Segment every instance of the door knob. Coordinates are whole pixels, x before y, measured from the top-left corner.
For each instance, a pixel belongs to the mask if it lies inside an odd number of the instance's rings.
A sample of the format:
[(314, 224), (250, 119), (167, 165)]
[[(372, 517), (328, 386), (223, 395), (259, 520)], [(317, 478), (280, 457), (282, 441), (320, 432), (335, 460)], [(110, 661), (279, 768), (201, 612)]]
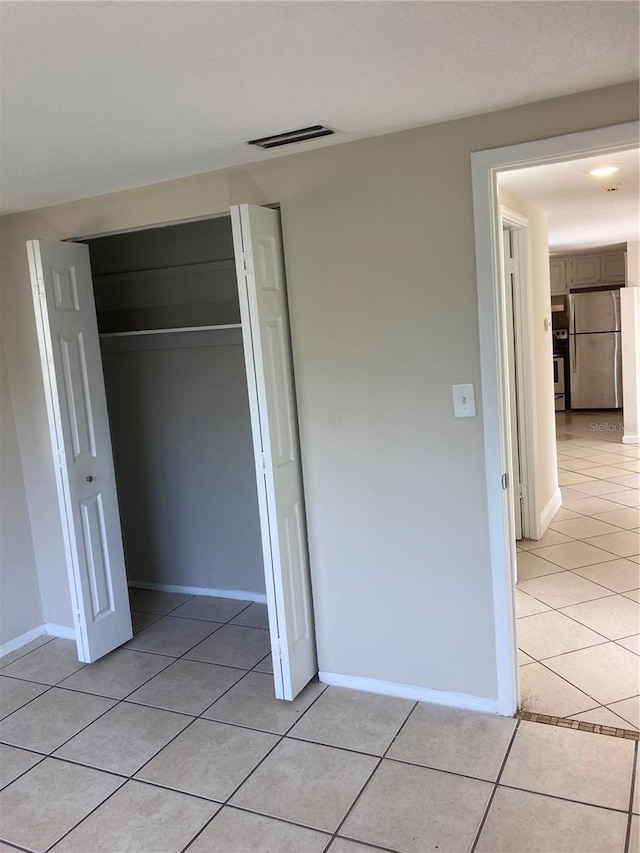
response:
[(90, 483), (94, 481), (94, 477), (91, 475), (89, 475), (85, 477), (86, 481), (87, 482), (89, 482)]

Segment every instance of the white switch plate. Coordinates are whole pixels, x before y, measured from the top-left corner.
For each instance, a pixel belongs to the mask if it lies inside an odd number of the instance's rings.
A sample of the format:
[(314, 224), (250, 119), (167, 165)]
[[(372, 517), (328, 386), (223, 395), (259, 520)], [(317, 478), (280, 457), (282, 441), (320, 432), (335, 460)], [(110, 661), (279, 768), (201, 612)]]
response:
[(455, 417), (474, 417), (476, 413), (474, 388), (473, 384), (460, 384), (452, 386), (453, 393), (454, 409)]

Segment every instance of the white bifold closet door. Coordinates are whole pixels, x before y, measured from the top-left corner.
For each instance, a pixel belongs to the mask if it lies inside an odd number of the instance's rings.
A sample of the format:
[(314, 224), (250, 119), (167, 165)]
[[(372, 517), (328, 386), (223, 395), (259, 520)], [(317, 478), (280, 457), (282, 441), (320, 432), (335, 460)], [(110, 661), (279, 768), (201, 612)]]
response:
[(284, 268), (279, 211), (251, 205), (231, 207), (232, 222), (255, 460), (276, 698), (293, 699), (317, 672), (305, 513)]
[(133, 637), (110, 436), (88, 247), (83, 244), (30, 241), (27, 245), (55, 471), (79, 659), (89, 664)]
[[(59, 503), (80, 661), (93, 662), (131, 638), (132, 630), (100, 350), (88, 248), (83, 244), (30, 241), (27, 245)], [(274, 210), (244, 205), (231, 209), (255, 460), (276, 697), (292, 700), (317, 671), (298, 433), (279, 214)]]

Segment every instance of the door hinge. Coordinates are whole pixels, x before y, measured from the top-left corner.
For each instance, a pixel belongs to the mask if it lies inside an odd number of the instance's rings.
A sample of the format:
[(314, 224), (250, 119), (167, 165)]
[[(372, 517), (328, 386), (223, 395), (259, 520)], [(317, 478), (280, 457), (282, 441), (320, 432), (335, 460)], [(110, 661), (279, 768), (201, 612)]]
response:
[(33, 293), (37, 296), (41, 298), (45, 298), (45, 289), (44, 280), (41, 278), (37, 278), (32, 284)]
[(56, 452), (55, 450), (55, 457), (56, 463), (59, 468), (63, 468), (64, 461), (63, 454), (61, 450), (57, 450)]
[(249, 253), (244, 252), (236, 255), (236, 264), (239, 271), (243, 273), (249, 272), (251, 269), (250, 261), (250, 257)]
[(271, 470), (268, 456), (266, 453), (262, 453), (262, 472), (265, 474)]
[(276, 641), (276, 646), (277, 656), (280, 661), (283, 657), (281, 638), (277, 636)]
[(508, 473), (504, 473), (501, 478), (502, 484), (502, 488), (503, 490), (507, 490), (509, 485), (509, 478)]

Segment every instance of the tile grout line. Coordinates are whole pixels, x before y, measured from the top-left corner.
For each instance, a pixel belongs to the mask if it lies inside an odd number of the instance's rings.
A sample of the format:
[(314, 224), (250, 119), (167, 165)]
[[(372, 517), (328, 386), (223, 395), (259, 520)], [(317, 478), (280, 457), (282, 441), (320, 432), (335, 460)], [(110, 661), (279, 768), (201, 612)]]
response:
[[(590, 694), (586, 692), (586, 689), (579, 687), (565, 677), (549, 667), (545, 662), (557, 657), (562, 657), (589, 648), (597, 648), (598, 646), (605, 645), (608, 643), (614, 643), (616, 642), (605, 638), (607, 643), (599, 643), (579, 649), (562, 653), (558, 655), (549, 656), (548, 658), (538, 659), (534, 657), (529, 653), (524, 650), (526, 654), (533, 658), (533, 662), (540, 664), (543, 668), (557, 677), (595, 702), (595, 708), (587, 710), (594, 710), (596, 708), (606, 707), (608, 703), (603, 703)], [(529, 711), (525, 709), (519, 709), (522, 711), (533, 714), (541, 714), (544, 716), (557, 716), (561, 719), (566, 719), (566, 716), (547, 714), (543, 714), (543, 712)], [(626, 701), (623, 699), (617, 699), (613, 702), (622, 701)], [(635, 694), (626, 698), (635, 698)], [(577, 713), (586, 713), (586, 711)], [(525, 664), (522, 666), (526, 666), (529, 664)]]
[(33, 849), (29, 848), (23, 847), (12, 842), (7, 842), (3, 840), (2, 843), (5, 844), (13, 850), (14, 849), (23, 853), (34, 853)]
[(638, 780), (637, 776), (638, 770), (638, 742), (636, 742), (632, 767), (631, 784), (630, 791), (628, 815), (625, 842), (624, 849), (624, 853), (633, 853), (630, 849), (630, 844), (633, 815), (633, 808), (635, 788), (638, 784)]
[[(42, 763), (48, 758), (81, 767), (101, 773), (117, 777), (123, 779), (122, 784), (117, 787), (108, 797), (103, 800), (93, 809), (78, 821), (62, 836), (56, 839), (53, 844), (47, 849), (51, 849), (52, 846), (59, 843), (64, 838), (74, 830), (85, 820), (120, 790), (130, 781), (137, 781), (142, 783), (144, 781), (142, 780), (135, 779), (134, 774), (138, 773), (166, 747), (191, 726), (196, 720), (200, 718), (199, 715), (195, 717), (192, 717), (191, 721), (179, 732), (165, 744), (157, 750), (151, 758), (138, 768), (131, 774), (122, 774), (102, 768), (98, 768), (91, 765), (84, 764), (80, 762), (54, 755), (53, 753), (60, 749), (68, 743), (74, 738), (100, 719), (120, 704), (124, 703), (127, 697), (150, 681), (157, 675), (161, 673), (156, 673), (133, 690), (120, 699), (113, 699), (113, 697), (103, 697), (98, 694), (85, 694), (83, 695), (99, 696), (99, 698), (108, 698), (115, 702), (111, 707), (107, 709), (101, 714), (85, 726), (76, 732), (69, 738), (64, 741), (46, 754), (38, 753), (36, 754), (42, 755), (42, 759), (37, 764), (25, 771), (25, 772), (15, 779), (8, 783), (7, 787), (17, 780)], [(43, 695), (55, 687), (59, 687), (66, 678), (69, 678), (77, 672), (79, 672), (88, 665), (84, 664), (74, 672), (66, 676), (58, 682), (52, 685), (47, 685), (47, 688), (43, 693), (38, 695)], [(247, 670), (241, 678), (227, 689), (224, 693), (215, 700), (213, 704), (230, 690), (234, 686), (242, 680), (246, 676), (253, 670)], [(157, 709), (166, 711), (168, 713), (174, 713), (179, 714), (182, 716), (191, 716), (193, 715), (181, 714), (179, 712), (171, 711), (168, 709)], [(174, 659), (171, 664), (168, 664), (162, 672), (169, 668), (174, 663), (182, 658), (182, 656)], [(80, 691), (72, 691), (67, 688), (60, 687), (59, 689), (64, 689), (70, 692), (82, 692)], [(34, 697), (28, 704), (39, 697)], [(166, 788), (166, 790), (177, 790), (170, 788)], [(259, 661), (257, 665), (269, 655)], [(183, 653), (183, 655), (188, 653), (189, 650)], [(187, 792), (176, 791), (184, 794)], [(187, 602), (181, 602), (180, 606)], [(223, 624), (228, 624), (223, 622), (220, 626), (221, 628)], [(134, 651), (133, 649), (129, 649), (126, 651)], [(244, 607), (242, 612), (248, 608)], [(240, 614), (235, 614), (232, 618)], [(136, 703), (127, 703), (131, 705)], [(206, 711), (211, 705), (204, 710)], [(35, 649), (31, 652), (39, 650)], [(9, 744), (10, 746), (14, 746), (13, 744)], [(186, 795), (190, 797), (194, 795)], [(208, 798), (200, 798), (208, 800)], [(155, 786), (158, 787), (165, 787), (163, 786)], [(47, 645), (45, 643), (41, 645)], [(32, 683), (38, 683), (37, 681)], [(37, 647), (41, 648), (42, 646)], [(277, 745), (277, 742), (274, 747)], [(26, 654), (32, 653), (30, 652)]]
[(470, 853), (475, 853), (478, 844), (496, 795), (501, 778), (512, 748), (514, 742), (520, 726), (520, 720), (516, 720), (516, 724), (512, 733), (511, 737), (494, 783), (493, 788), (489, 797), (482, 817), (470, 849)]
[(45, 687), (45, 690), (28, 700), (23, 704), (16, 708), (12, 711), (0, 718), (0, 723), (5, 721), (15, 713), (23, 709), (33, 702), (53, 689), (57, 685), (47, 685), (37, 682), (28, 682), (22, 679), (14, 679), (17, 681), (23, 681)]
[[(579, 622), (576, 618), (564, 612), (568, 608), (616, 597), (625, 597), (626, 593), (633, 590), (617, 591), (611, 590), (600, 583), (589, 579), (577, 574), (578, 569), (583, 568), (589, 568), (592, 566), (605, 566), (609, 563), (617, 561), (606, 561), (603, 563), (591, 564), (591, 566), (577, 567), (574, 569), (566, 569), (561, 572), (530, 578), (524, 580), (543, 580), (558, 574), (562, 574), (569, 573), (575, 577), (601, 587), (603, 589), (607, 590), (607, 595), (598, 596), (594, 598), (589, 598), (569, 604), (564, 604), (560, 606), (555, 606), (534, 595), (526, 590), (516, 586), (516, 590), (528, 596), (553, 611), (566, 616), (586, 628), (604, 637), (609, 641), (615, 641), (607, 637), (599, 631), (589, 626)], [(529, 619), (535, 616), (544, 615), (548, 610), (521, 616), (517, 619)], [(622, 560), (628, 558), (618, 558)]]
[[(378, 759), (374, 767), (338, 825), (333, 834), (330, 844), (338, 837), (338, 834), (354, 810), (357, 804), (367, 788), (373, 777), (386, 758), (390, 750), (413, 715), (420, 702), (416, 701), (413, 706), (409, 710), (405, 719), (380, 756), (374, 756)], [(386, 848), (382, 847), (381, 849), (389, 850), (392, 848)]]
[[(310, 704), (292, 724), (286, 728), (285, 733), (263, 732), (276, 736), (277, 740), (267, 752), (231, 792), (224, 801), (221, 802), (221, 807), (188, 843), (181, 851), (185, 853), (188, 847), (192, 845), (196, 838), (201, 835), (212, 822), (223, 807), (239, 808), (246, 811), (252, 811), (249, 809), (244, 809), (240, 807), (233, 806), (230, 802), (231, 799), (265, 761), (284, 740), (286, 736), (297, 723), (315, 704), (326, 691), (326, 686), (315, 698)], [(283, 821), (288, 823), (292, 823), (297, 826), (304, 826), (290, 821)], [(257, 814), (263, 814), (259, 812), (251, 812)], [(223, 722), (221, 721), (208, 721), (211, 722)], [(257, 729), (251, 729), (253, 732)]]
[[(115, 703), (113, 705), (85, 726), (84, 726), (69, 738), (68, 738), (53, 750), (46, 755), (53, 758), (53, 753), (67, 744), (74, 738), (107, 714), (119, 705), (125, 702), (128, 697), (138, 689), (146, 684), (159, 674), (172, 666), (179, 658), (176, 658), (158, 673), (151, 676), (135, 688), (127, 693), (122, 697), (102, 696), (101, 694), (87, 693), (62, 686), (64, 681), (76, 674), (75, 672), (64, 678), (52, 686), (56, 688), (65, 690), (68, 692), (81, 693), (82, 695), (93, 696), (100, 698), (107, 699)], [(167, 709), (157, 709), (183, 716), (194, 716), (190, 714), (185, 714)], [(76, 671), (79, 672), (91, 664), (86, 664)], [(92, 767), (92, 765), (80, 765), (83, 766)], [(82, 762), (70, 762), (80, 764)], [(135, 703), (127, 703), (130, 704), (137, 704)], [(95, 769), (102, 769), (100, 768), (92, 768)]]
[(33, 753), (38, 755), (39, 759), (36, 763), (28, 768), (22, 772), (8, 783), (0, 787), (0, 792), (4, 791), (7, 788), (12, 784), (17, 781), (29, 772), (39, 766), (48, 756), (44, 754), (38, 753)]
[[(40, 636), (49, 638), (41, 643), (35, 648), (27, 651), (7, 663), (2, 664), (2, 658), (0, 658), (0, 675), (3, 675), (3, 670), (12, 664), (24, 658), (47, 645), (55, 639), (61, 639), (47, 634), (44, 634)], [(32, 640), (12, 652), (8, 652), (4, 657), (8, 657), (9, 655), (13, 654), (36, 640)]]
[(555, 794), (546, 793), (538, 790), (522, 787), (511, 784), (502, 783), (499, 787), (514, 791), (519, 791), (535, 795), (544, 798), (556, 800), (567, 803), (571, 803), (605, 811), (620, 815), (627, 815), (629, 810), (625, 807), (620, 809), (612, 806), (604, 805), (590, 801), (573, 799)]
[[(189, 723), (154, 753), (153, 756), (146, 761), (139, 767), (134, 770), (131, 774), (119, 774), (119, 773), (101, 768), (97, 768), (91, 765), (83, 764), (81, 762), (56, 756), (56, 760), (61, 760), (74, 765), (86, 768), (103, 773), (120, 777), (123, 780), (121, 785), (117, 788), (106, 798), (102, 801), (93, 809), (78, 821), (62, 836), (55, 841), (47, 850), (50, 850), (53, 846), (61, 841), (77, 828), (96, 811), (109, 800), (128, 783), (134, 781), (143, 784), (149, 784), (155, 787), (176, 792), (188, 796), (194, 796), (205, 801), (217, 803), (218, 802), (205, 797), (200, 796), (187, 793), (174, 788), (170, 788), (140, 779), (137, 779), (135, 775), (138, 773), (152, 761), (161, 751), (167, 747), (184, 732), (194, 724), (199, 717), (193, 717)], [(126, 702), (124, 698), (117, 701), (116, 705), (112, 706), (111, 710), (119, 704)], [(225, 693), (229, 691), (235, 684), (230, 686)], [(173, 712), (169, 711), (169, 713), (180, 713), (178, 712)], [(238, 680), (241, 681), (244, 676)], [(159, 709), (163, 711), (168, 709)], [(192, 716), (190, 715), (182, 715), (185, 716)], [(221, 696), (217, 698), (223, 698)], [(60, 749), (61, 747), (56, 748)]]
[[(535, 660), (535, 662), (540, 664), (545, 670), (551, 673), (573, 688), (582, 693), (589, 698), (595, 703), (595, 707), (604, 707), (602, 703), (593, 696), (589, 694), (584, 690), (578, 687), (562, 675), (557, 673), (549, 667), (542, 661)], [(537, 714), (543, 712), (527, 711), (529, 713)], [(558, 716), (562, 719), (565, 719), (559, 715), (548, 715), (551, 716)], [(519, 709), (522, 711), (526, 711), (526, 709)], [(577, 712), (580, 713), (587, 713), (586, 712)]]
[[(46, 853), (62, 841), (74, 830), (94, 813), (103, 805), (111, 799), (126, 785), (128, 780), (125, 778), (120, 777), (122, 780), (121, 784), (104, 799), (73, 825), (70, 829), (54, 840), (52, 844), (48, 845), (42, 853)], [(83, 767), (86, 765), (76, 765)]]
[[(218, 623), (207, 620), (192, 620), (211, 625), (216, 624), (217, 627), (213, 628), (206, 636), (199, 640), (179, 655), (167, 655), (167, 653), (150, 651), (146, 653), (174, 657), (178, 659), (191, 652), (201, 643), (208, 639), (229, 623)], [(143, 652), (145, 649), (136, 649), (135, 646), (129, 646), (128, 643), (134, 641), (136, 634), (127, 643), (126, 650)], [(138, 635), (143, 634), (145, 630), (158, 624), (158, 621), (138, 632)], [(180, 618), (184, 621), (187, 621), (187, 617), (170, 617), (173, 618)], [(168, 617), (162, 617), (163, 619)]]

